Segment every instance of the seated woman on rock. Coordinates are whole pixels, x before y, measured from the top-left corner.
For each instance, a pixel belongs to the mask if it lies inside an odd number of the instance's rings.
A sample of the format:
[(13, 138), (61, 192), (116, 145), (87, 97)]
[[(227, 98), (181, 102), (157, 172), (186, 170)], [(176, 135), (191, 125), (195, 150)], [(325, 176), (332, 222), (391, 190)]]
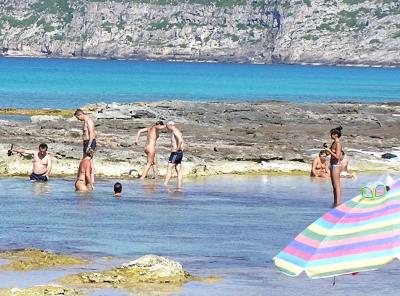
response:
[(319, 156), (314, 159), (312, 165), (312, 167), (310, 175), (312, 177), (328, 178), (330, 177), (330, 173), (327, 169), (326, 163), (327, 159), (327, 154), (324, 149), (319, 152)]
[(341, 164), (341, 170), (340, 177), (343, 178), (352, 178), (356, 179), (357, 177), (356, 173), (352, 173), (348, 172), (348, 167), (349, 159), (344, 159), (345, 153), (346, 152), (342, 151)]

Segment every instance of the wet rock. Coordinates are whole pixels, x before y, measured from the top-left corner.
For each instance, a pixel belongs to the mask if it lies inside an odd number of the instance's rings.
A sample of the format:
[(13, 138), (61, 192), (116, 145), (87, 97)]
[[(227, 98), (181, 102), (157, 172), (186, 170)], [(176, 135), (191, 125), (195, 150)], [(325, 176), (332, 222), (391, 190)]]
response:
[(381, 156), (383, 159), (388, 159), (397, 158), (397, 155), (390, 153), (386, 153)]
[(65, 285), (79, 287), (83, 289), (98, 288), (113, 288), (122, 289), (128, 291), (132, 291), (138, 294), (147, 293), (151, 293), (170, 292), (178, 292), (185, 283), (191, 281), (215, 282), (220, 279), (214, 275), (207, 278), (202, 278), (191, 275), (183, 269), (180, 263), (164, 257), (153, 255), (146, 255), (133, 261), (123, 264), (119, 267), (107, 271), (87, 273), (82, 273), (74, 275), (69, 275), (59, 280)]
[(138, 270), (141, 277), (145, 278), (147, 282), (148, 281), (163, 281), (164, 277), (170, 281), (175, 278), (179, 281), (181, 281), (191, 276), (186, 272), (184, 271), (181, 264), (177, 262), (167, 258), (155, 255), (146, 255), (136, 260), (126, 263), (121, 265), (121, 268), (131, 270)]
[(14, 250), (2, 252), (0, 254), (0, 258), (9, 261), (8, 263), (0, 266), (0, 270), (6, 270), (25, 271), (41, 269), (60, 266), (78, 265), (87, 263), (89, 261), (86, 260), (67, 255), (58, 254), (48, 251), (37, 249), (22, 249), (20, 250)]
[(50, 285), (47, 286), (41, 285), (39, 286), (35, 286), (31, 288), (23, 289), (16, 288), (6, 289), (0, 289), (0, 295), (5, 296), (54, 296), (58, 295), (73, 296), (84, 295), (83, 292), (76, 289), (67, 288), (62, 286)]

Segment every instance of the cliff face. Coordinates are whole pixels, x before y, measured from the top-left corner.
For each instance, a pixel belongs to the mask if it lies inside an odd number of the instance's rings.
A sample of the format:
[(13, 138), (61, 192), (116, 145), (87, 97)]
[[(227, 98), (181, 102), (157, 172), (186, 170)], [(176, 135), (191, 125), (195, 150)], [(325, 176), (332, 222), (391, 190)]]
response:
[(145, 58), (187, 60), (207, 60), (268, 63), (316, 63), (400, 65), (400, 2), (396, 0), (212, 0), (116, 0), (112, 1), (90, 0), (31, 0), (25, 1), (5, 0), (0, 2), (0, 37), (3, 55), (11, 55), (80, 57)]

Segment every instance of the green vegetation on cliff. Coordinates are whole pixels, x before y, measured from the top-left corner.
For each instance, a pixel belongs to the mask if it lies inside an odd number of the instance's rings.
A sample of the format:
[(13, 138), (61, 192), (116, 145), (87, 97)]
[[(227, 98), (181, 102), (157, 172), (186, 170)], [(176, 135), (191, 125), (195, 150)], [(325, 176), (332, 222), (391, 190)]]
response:
[(294, 0), (130, 0), (34, 0), (27, 2), (12, 0), (0, 1), (0, 37), (3, 41), (3, 55), (42, 55), (72, 57), (148, 58), (248, 62), (267, 63), (306, 62), (347, 63), (400, 64), (400, 58), (396, 53), (400, 48), (397, 25), (400, 24), (400, 6), (398, 0)]

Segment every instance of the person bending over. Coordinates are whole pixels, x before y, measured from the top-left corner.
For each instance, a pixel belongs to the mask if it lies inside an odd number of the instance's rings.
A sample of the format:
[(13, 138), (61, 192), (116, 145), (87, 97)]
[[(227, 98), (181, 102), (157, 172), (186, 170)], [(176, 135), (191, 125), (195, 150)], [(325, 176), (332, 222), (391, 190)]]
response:
[(140, 178), (142, 180), (147, 177), (148, 172), (152, 166), (155, 179), (158, 175), (157, 165), (156, 148), (156, 143), (159, 136), (159, 133), (161, 129), (165, 128), (163, 121), (158, 121), (153, 125), (147, 128), (140, 129), (137, 133), (136, 138), (134, 144), (138, 145), (139, 138), (142, 133), (147, 133), (147, 139), (144, 151), (147, 156), (147, 163), (144, 168), (143, 173)]
[(52, 168), (52, 161), (51, 156), (47, 153), (48, 147), (46, 144), (42, 143), (39, 147), (38, 151), (16, 147), (12, 144), (10, 150), (11, 151), (23, 154), (28, 154), (33, 155), (33, 166), (32, 173), (30, 176), (30, 181), (40, 181), (44, 182), (49, 180), (49, 176)]

